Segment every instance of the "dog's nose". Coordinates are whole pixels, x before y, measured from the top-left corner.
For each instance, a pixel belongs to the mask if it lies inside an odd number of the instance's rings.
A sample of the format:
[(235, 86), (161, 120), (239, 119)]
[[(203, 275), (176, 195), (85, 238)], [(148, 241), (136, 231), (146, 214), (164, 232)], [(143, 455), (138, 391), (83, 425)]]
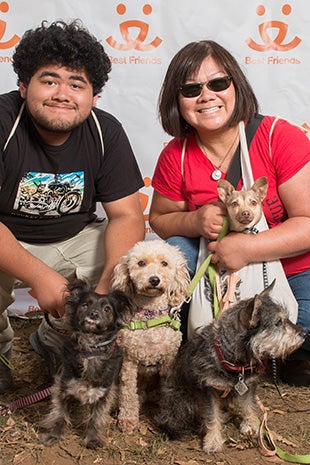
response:
[(160, 279), (156, 276), (152, 276), (149, 278), (149, 282), (153, 287), (157, 287), (160, 282)]
[(248, 218), (250, 216), (250, 212), (246, 210), (242, 212), (242, 216), (246, 218)]
[(99, 317), (99, 312), (95, 310), (93, 310), (89, 315), (90, 318), (94, 320), (97, 320)]

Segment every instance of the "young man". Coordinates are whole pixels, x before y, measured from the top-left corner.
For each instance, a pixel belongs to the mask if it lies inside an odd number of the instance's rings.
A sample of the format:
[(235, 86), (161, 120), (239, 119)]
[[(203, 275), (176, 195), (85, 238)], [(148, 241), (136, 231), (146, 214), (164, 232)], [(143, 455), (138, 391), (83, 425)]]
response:
[[(39, 27), (24, 34), (13, 55), (13, 66), (18, 78), (19, 89), (0, 96), (0, 352), (0, 393), (12, 387), (13, 379), (6, 359), (10, 358), (13, 334), (5, 309), (13, 302), (13, 288), (27, 286), (32, 288), (40, 306), (50, 316), (29, 339), (35, 351), (45, 358), (52, 374), (57, 369), (63, 334), (64, 299), (67, 281), (75, 277), (85, 278), (93, 284), (98, 293), (109, 292), (111, 274), (120, 257), (138, 241), (144, 239), (144, 223), (138, 191), (144, 184), (129, 142), (121, 124), (111, 115), (95, 107), (100, 92), (107, 81), (112, 66), (101, 44), (78, 22), (66, 23), (59, 21), (48, 25), (45, 21)], [(101, 202), (107, 217), (106, 221), (99, 221), (96, 215), (96, 202)]]

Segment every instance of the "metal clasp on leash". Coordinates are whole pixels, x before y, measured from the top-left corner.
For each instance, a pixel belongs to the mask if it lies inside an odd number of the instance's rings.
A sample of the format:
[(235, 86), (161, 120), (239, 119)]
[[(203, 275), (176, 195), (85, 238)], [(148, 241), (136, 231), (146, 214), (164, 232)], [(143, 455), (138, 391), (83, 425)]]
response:
[(12, 412), (9, 407), (2, 404), (0, 404), (0, 416), (3, 416), (10, 415)]
[(180, 312), (183, 305), (183, 304), (188, 303), (186, 304), (190, 303), (191, 299), (192, 299), (192, 295), (188, 295), (179, 305), (171, 308), (169, 312), (170, 317), (173, 319), (180, 319)]
[(170, 326), (177, 330), (180, 330), (181, 326), (181, 321), (180, 312), (182, 307), (184, 303), (189, 303), (191, 300), (191, 296), (187, 296), (179, 305), (171, 308), (169, 312), (169, 317), (170, 315), (171, 321)]

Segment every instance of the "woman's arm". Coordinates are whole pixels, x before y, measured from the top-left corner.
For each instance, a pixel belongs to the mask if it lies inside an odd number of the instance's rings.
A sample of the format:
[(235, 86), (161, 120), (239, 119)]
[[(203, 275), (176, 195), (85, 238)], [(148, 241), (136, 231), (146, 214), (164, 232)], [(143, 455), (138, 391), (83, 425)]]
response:
[(224, 205), (216, 202), (205, 205), (194, 211), (188, 211), (186, 201), (174, 201), (162, 195), (156, 191), (154, 191), (150, 212), (149, 221), (152, 228), (159, 236), (165, 239), (174, 235), (179, 235), (187, 237), (195, 237), (204, 236), (210, 239), (216, 239), (223, 225), (223, 216), (227, 213)]

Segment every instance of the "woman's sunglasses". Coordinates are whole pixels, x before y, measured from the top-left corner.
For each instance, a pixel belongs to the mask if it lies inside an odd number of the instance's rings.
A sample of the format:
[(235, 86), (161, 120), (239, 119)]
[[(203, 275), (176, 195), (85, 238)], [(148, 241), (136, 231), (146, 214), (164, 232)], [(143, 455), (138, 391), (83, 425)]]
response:
[(217, 78), (201, 83), (195, 83), (185, 84), (180, 87), (179, 90), (182, 95), (187, 98), (198, 97), (202, 92), (204, 84), (212, 91), (217, 92), (223, 91), (229, 88), (232, 81), (232, 76), (226, 76), (224, 77)]

